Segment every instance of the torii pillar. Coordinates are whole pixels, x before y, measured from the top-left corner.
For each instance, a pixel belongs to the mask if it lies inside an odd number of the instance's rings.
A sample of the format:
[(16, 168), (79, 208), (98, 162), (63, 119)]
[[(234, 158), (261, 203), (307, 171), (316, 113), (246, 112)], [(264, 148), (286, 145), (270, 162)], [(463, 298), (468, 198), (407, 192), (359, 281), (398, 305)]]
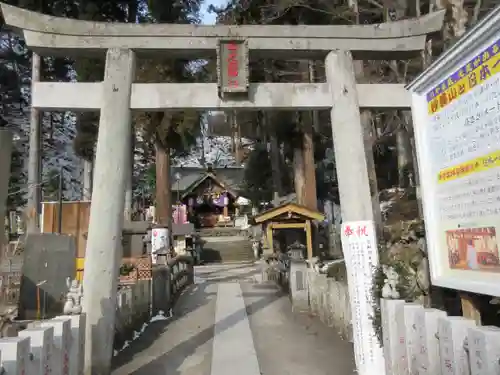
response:
[[(364, 129), (362, 125), (352, 56), (349, 51), (336, 50), (329, 53), (325, 62), (326, 75), (332, 97), (331, 119), (335, 157), (343, 224), (342, 245), (345, 257), (352, 313), (358, 322), (353, 328), (354, 338), (354, 347), (357, 371), (358, 375), (385, 374), (385, 363), (382, 349), (379, 344), (371, 320), (373, 313), (373, 296), (372, 292), (373, 282), (372, 271), (378, 264), (377, 234), (375, 228), (376, 216), (372, 202), (372, 192), (370, 188), (367, 159), (372, 156), (367, 153), (372, 151), (366, 149), (364, 139)], [(347, 228), (354, 228), (353, 236), (347, 234)]]
[(122, 236), (124, 213), (125, 186), (130, 173), (131, 123), (130, 96), (135, 72), (135, 56), (133, 50), (112, 48), (107, 51), (106, 58), (105, 76), (102, 87), (103, 93), (99, 124), (91, 210), (85, 259), (83, 309), (86, 314), (85, 375), (109, 375), (111, 371), (111, 362), (113, 354), (113, 347), (119, 267), (119, 263), (122, 255)]

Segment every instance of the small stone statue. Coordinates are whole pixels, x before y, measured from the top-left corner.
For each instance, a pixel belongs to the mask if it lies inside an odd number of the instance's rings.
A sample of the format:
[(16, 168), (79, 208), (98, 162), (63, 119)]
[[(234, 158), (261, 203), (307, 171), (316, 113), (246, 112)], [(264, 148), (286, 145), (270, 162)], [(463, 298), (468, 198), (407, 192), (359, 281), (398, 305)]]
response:
[(397, 290), (397, 285), (399, 282), (399, 276), (397, 272), (392, 268), (394, 267), (390, 267), (383, 265), (383, 271), (386, 277), (384, 281), (384, 285), (382, 289), (382, 298), (396, 299), (400, 298), (400, 294)]
[(68, 288), (68, 292), (66, 295), (66, 301), (63, 308), (63, 313), (67, 315), (79, 315), (82, 311), (81, 300), (83, 296), (83, 287), (82, 283), (75, 279), (71, 281), (69, 277), (66, 280), (66, 284)]
[(260, 240), (254, 240), (252, 244), (252, 247), (255, 259), (258, 260), (260, 257), (262, 246), (262, 244)]

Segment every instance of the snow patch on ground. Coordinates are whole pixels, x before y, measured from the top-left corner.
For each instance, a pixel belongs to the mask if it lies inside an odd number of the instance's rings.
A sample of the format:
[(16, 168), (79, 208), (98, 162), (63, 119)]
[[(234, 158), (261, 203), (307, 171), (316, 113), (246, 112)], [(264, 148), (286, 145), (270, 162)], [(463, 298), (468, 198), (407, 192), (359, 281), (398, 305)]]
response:
[(330, 266), (338, 264), (345, 263), (345, 260), (343, 259), (336, 259), (338, 260), (327, 261), (321, 266), (318, 268), (319, 273), (324, 274), (328, 273), (328, 270)]
[(134, 337), (130, 340), (125, 341), (125, 342), (122, 348), (118, 350), (114, 350), (114, 356), (116, 356), (122, 351), (128, 347), (129, 347), (132, 342), (140, 338), (149, 325), (150, 324), (159, 321), (163, 321), (168, 320), (173, 317), (173, 314), (171, 308), (166, 315), (163, 311), (160, 310), (157, 315), (152, 317), (147, 323), (144, 323), (139, 331), (134, 331), (133, 336)]

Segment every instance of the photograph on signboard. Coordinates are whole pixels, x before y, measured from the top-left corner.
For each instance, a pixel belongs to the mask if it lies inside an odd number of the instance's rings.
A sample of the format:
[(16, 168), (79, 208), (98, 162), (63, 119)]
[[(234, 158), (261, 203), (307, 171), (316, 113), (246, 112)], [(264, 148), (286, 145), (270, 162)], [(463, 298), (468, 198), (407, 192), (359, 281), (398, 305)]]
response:
[(500, 220), (500, 40), (500, 24), (481, 23), (455, 46), (446, 52), (407, 88), (412, 92), (412, 107), (423, 205), (431, 276), (434, 285), (473, 292), (500, 296), (500, 257), (497, 235)]
[(477, 271), (500, 272), (500, 257), (496, 235), (496, 231), (495, 227), (485, 227), (481, 228), (472, 228), (452, 230), (446, 231), (446, 238), (448, 250), (449, 266), (453, 269)]

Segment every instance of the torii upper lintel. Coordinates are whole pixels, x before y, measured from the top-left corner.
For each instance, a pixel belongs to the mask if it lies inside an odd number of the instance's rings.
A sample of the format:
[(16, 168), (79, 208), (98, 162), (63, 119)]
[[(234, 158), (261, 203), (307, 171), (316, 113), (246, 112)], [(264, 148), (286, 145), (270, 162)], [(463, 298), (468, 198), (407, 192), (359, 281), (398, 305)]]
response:
[(131, 48), (137, 53), (155, 53), (168, 50), (170, 55), (199, 58), (215, 55), (218, 39), (223, 38), (243, 38), (248, 40), (248, 47), (251, 54), (261, 54), (267, 57), (274, 57), (287, 55), (297, 59), (301, 55), (314, 55), (325, 56), (331, 50), (351, 50), (356, 57), (383, 59), (388, 57), (399, 58), (417, 55), (424, 47), (426, 35), (441, 30), (444, 18), (444, 10), (432, 13), (419, 18), (372, 25), (344, 25), (322, 26), (301, 25), (297, 26), (271, 25), (206, 26), (173, 24), (147, 24), (107, 23), (69, 19), (45, 15), (0, 3), (0, 8), (7, 25), (22, 31), (27, 45), (39, 54), (52, 55), (74, 55), (80, 53), (103, 53), (110, 48)]

